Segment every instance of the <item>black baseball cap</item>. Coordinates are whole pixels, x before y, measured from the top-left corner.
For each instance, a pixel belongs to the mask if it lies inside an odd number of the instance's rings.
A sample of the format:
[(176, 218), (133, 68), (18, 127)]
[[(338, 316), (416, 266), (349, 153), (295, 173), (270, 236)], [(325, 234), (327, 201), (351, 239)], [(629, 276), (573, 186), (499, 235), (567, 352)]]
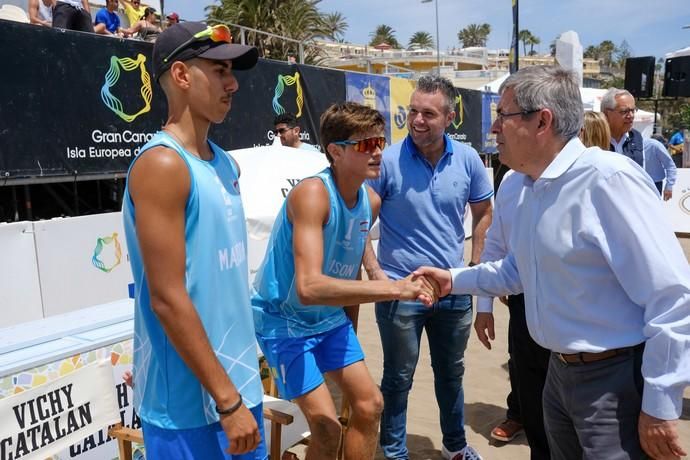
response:
[(153, 63), (154, 77), (157, 82), (163, 73), (169, 69), (173, 62), (189, 60), (198, 57), (213, 60), (231, 60), (233, 70), (245, 70), (253, 68), (258, 60), (258, 50), (252, 46), (242, 45), (223, 42), (214, 42), (211, 38), (192, 41), (167, 62), (163, 61), (181, 45), (189, 41), (196, 34), (207, 29), (207, 24), (200, 22), (185, 22), (172, 25), (161, 33), (154, 44), (153, 53)]

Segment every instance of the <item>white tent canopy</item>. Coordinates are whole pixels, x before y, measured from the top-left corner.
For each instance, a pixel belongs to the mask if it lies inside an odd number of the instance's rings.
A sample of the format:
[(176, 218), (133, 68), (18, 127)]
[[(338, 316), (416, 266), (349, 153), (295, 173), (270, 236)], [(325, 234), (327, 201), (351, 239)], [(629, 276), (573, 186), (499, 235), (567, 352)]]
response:
[(668, 53), (665, 56), (666, 59), (683, 56), (687, 56), (690, 55), (690, 46), (688, 46), (688, 47)]

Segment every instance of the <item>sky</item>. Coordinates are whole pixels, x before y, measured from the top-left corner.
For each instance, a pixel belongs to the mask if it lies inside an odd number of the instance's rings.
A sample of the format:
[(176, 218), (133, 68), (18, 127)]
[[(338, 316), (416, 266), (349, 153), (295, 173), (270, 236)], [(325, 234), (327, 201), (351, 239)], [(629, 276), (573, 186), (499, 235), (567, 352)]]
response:
[[(690, 29), (681, 28), (690, 24), (690, 0), (519, 0), (519, 29), (528, 29), (542, 41), (535, 49), (541, 53), (549, 53), (549, 43), (568, 30), (576, 31), (584, 48), (608, 39), (619, 45), (625, 39), (632, 49), (633, 55), (663, 57), (666, 53), (690, 46)], [(434, 0), (428, 4), (418, 0), (321, 0), (317, 7), (324, 12), (342, 12), (349, 26), (345, 33), (345, 41), (362, 45), (369, 41), (371, 32), (381, 23), (392, 27), (399, 42), (406, 45), (411, 35), (418, 31), (425, 31), (436, 37), (435, 1), (438, 6), (440, 45), (442, 51), (458, 47), (457, 32), (471, 23), (490, 23), (492, 30), (487, 45), (491, 48), (509, 48), (512, 28), (511, 0)], [(165, 10), (178, 12), (184, 20), (204, 20), (204, 6), (215, 2), (206, 0), (165, 0)]]

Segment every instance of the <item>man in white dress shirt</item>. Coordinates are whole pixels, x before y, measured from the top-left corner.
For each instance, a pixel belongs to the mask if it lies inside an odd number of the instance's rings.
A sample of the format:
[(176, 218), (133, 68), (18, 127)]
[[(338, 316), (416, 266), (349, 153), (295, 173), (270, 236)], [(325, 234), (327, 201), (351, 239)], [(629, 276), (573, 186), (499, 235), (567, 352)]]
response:
[(577, 137), (582, 125), (583, 109), (578, 86), (572, 72), (556, 67), (528, 67), (510, 76), (503, 84), (494, 125), (501, 162), (525, 174), (510, 239), (510, 251), (504, 259), (470, 268), (445, 270), (422, 266), (415, 273), (434, 276), (441, 286), (441, 297), (448, 292), (492, 296), (524, 292), (529, 332), (538, 344), (552, 351), (543, 397), (544, 420), (553, 459), (644, 459), (643, 452), (656, 459), (677, 459), (686, 454), (678, 438), (677, 421), (681, 414), (684, 388), (690, 384), (690, 268), (681, 248), (666, 219), (655, 186), (644, 170), (622, 156), (596, 148), (586, 148)]

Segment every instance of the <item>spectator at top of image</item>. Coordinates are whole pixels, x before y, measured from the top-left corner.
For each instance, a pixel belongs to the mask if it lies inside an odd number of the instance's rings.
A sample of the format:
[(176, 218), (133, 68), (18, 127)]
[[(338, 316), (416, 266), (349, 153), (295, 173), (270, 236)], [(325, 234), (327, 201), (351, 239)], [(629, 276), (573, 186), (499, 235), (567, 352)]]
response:
[(584, 113), (584, 124), (579, 136), (583, 143), (587, 147), (599, 147), (604, 150), (609, 150), (611, 135), (607, 119), (603, 114), (599, 112), (588, 111)]
[(33, 24), (50, 27), (52, 26), (53, 14), (53, 8), (55, 4), (55, 0), (29, 0), (28, 7), (28, 11), (31, 25)]
[(673, 135), (669, 138), (668, 145), (669, 150), (672, 155), (682, 154), (683, 150), (684, 139), (684, 135), (682, 130), (676, 130)]
[(139, 21), (134, 24), (128, 29), (132, 34), (136, 34), (136, 38), (149, 42), (155, 42), (158, 36), (162, 31), (158, 23), (158, 19), (155, 13), (155, 9), (147, 6), (144, 10), (143, 15)]
[(180, 20), (179, 16), (176, 12), (172, 12), (166, 16), (167, 21), (166, 26), (166, 28), (171, 26), (180, 22)]
[(99, 34), (108, 35), (129, 36), (131, 32), (127, 29), (122, 29), (120, 19), (116, 11), (118, 3), (118, 0), (106, 0), (106, 6), (97, 12), (94, 23), (94, 31)]
[(88, 0), (58, 0), (53, 8), (53, 16), (52, 27), (94, 33), (94, 30)]
[(118, 0), (120, 4), (123, 8), (129, 23), (129, 26), (132, 27), (139, 21), (144, 14), (145, 6), (141, 5), (141, 0)]

